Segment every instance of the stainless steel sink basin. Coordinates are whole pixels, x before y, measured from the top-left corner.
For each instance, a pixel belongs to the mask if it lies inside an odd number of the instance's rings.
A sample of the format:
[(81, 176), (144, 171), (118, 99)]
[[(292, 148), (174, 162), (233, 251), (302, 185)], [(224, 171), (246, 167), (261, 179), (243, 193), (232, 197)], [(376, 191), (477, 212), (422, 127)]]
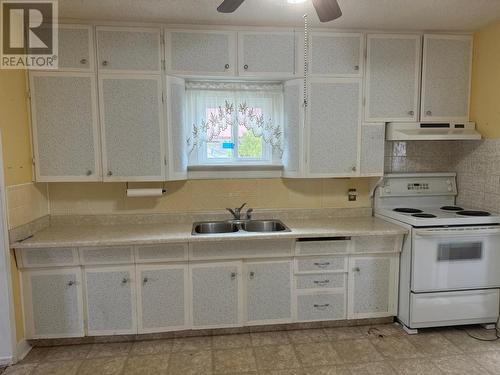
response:
[(242, 229), (248, 232), (287, 232), (291, 230), (279, 220), (251, 220), (245, 222), (241, 224)]
[(200, 234), (212, 234), (231, 233), (240, 231), (238, 225), (230, 222), (222, 221), (217, 221), (213, 222), (202, 222), (194, 223), (192, 233), (193, 235)]

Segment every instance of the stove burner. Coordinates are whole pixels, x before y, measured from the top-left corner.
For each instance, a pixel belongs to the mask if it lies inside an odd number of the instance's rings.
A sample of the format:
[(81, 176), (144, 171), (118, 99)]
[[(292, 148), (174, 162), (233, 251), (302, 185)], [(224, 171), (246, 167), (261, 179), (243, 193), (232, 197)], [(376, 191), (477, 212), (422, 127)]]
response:
[(408, 208), (397, 208), (393, 210), (396, 212), (403, 213), (414, 214), (423, 213), (423, 211), (418, 209)]
[(461, 211), (465, 210), (461, 207), (457, 206), (445, 206), (440, 208), (442, 209), (440, 210), (449, 211)]
[(491, 216), (491, 213), (484, 211), (461, 211), (457, 212), (457, 215), (466, 216), (480, 217)]
[(422, 213), (419, 213), (411, 215), (414, 217), (421, 218), (436, 218), (437, 216), (432, 214)]

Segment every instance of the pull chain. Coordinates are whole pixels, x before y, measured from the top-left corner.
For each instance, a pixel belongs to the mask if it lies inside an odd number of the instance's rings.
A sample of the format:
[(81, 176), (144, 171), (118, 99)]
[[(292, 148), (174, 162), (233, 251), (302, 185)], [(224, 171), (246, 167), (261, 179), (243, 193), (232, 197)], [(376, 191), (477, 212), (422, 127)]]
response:
[(304, 94), (303, 101), (304, 107), (308, 107), (308, 70), (309, 72), (308, 65), (309, 42), (308, 27), (308, 15), (306, 14), (303, 16), (304, 20), (304, 81), (303, 96)]

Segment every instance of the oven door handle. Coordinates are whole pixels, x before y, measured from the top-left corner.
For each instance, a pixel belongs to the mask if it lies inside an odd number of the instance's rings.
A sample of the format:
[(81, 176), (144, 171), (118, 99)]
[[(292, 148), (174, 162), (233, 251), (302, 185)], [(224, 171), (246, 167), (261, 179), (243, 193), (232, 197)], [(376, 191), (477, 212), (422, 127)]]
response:
[(439, 230), (424, 230), (426, 229), (419, 230), (415, 230), (416, 236), (425, 237), (433, 237), (456, 236), (465, 236), (488, 235), (496, 235), (500, 234), (500, 227), (498, 228), (482, 228), (474, 229), (452, 230), (445, 230), (447, 229)]

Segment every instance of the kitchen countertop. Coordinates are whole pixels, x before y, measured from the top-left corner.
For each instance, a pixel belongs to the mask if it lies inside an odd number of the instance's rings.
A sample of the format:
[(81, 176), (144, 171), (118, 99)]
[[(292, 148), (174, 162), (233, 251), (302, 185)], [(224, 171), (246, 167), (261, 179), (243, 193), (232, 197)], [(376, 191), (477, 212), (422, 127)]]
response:
[(52, 226), (38, 232), (32, 237), (21, 242), (14, 243), (12, 247), (20, 249), (27, 248), (104, 246), (151, 244), (182, 242), (201, 242), (226, 240), (259, 239), (268, 239), (320, 237), (360, 236), (379, 235), (400, 235), (408, 233), (406, 229), (374, 217), (340, 217), (336, 218), (303, 220), (287, 220), (283, 222), (291, 229), (291, 232), (251, 233), (242, 231), (234, 233), (218, 234), (191, 235), (192, 223), (172, 224), (129, 224), (107, 225), (68, 225)]

